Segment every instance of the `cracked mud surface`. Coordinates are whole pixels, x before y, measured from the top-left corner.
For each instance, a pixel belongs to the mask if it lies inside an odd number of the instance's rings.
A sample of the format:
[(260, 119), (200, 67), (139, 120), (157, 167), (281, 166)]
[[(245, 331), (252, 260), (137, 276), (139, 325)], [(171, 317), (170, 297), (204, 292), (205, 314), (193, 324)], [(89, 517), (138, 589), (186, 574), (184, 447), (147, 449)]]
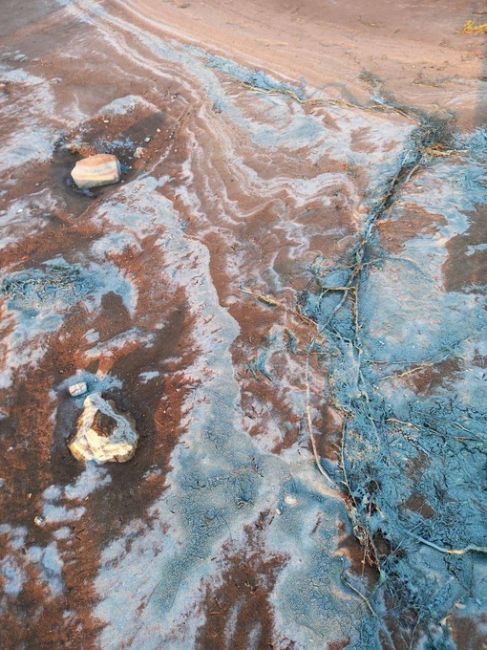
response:
[[(332, 2), (238, 2), (73, 1), (36, 3), (5, 1), (0, 64), (0, 456), (0, 611), (2, 648), (266, 649), (479, 648), (486, 644), (485, 502), (485, 272), (486, 161), (484, 38), (461, 34), (465, 19), (483, 20), (482, 3), (444, 2), (359, 3), (345, 10)], [(78, 463), (66, 449), (84, 400), (66, 393), (73, 381), (84, 381), (132, 419), (140, 437), (137, 453), (126, 465), (100, 466)], [(75, 190), (68, 174), (78, 158), (94, 152), (114, 153), (122, 161), (122, 183), (86, 192)]]

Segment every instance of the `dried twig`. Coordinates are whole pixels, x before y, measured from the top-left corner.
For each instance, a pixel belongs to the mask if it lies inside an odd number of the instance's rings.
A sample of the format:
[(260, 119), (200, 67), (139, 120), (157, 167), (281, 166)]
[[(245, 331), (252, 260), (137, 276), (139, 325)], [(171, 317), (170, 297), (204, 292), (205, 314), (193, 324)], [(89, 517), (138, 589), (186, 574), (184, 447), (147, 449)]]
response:
[(467, 20), (464, 25), (463, 32), (467, 34), (478, 34), (487, 33), (487, 23), (476, 25), (473, 20)]
[(307, 358), (306, 365), (306, 374), (305, 378), (306, 384), (306, 400), (305, 409), (308, 428), (310, 438), (314, 457), (316, 465), (321, 474), (324, 476), (331, 485), (335, 485), (335, 483), (324, 469), (321, 464), (320, 458), (318, 453), (315, 439), (313, 431), (313, 427), (310, 406), (310, 390), (308, 374), (309, 368), (309, 361)]
[[(298, 308), (294, 309), (289, 308), (285, 303), (277, 300), (272, 295), (257, 293), (245, 288), (241, 288), (242, 292), (253, 297), (260, 302), (271, 307), (279, 307), (288, 313), (298, 317), (302, 321), (313, 328), (313, 330), (317, 330), (317, 323), (310, 318), (301, 313)], [(319, 333), (314, 336), (314, 340), (320, 344), (323, 344), (324, 338)]]
[(274, 307), (281, 306), (285, 306), (280, 302), (278, 301), (270, 295), (257, 293), (252, 291), (248, 289), (242, 288), (242, 292), (253, 297), (264, 304)]
[(334, 99), (329, 101), (330, 104), (335, 105), (344, 106), (349, 108), (367, 111), (372, 111), (393, 112), (397, 113), (404, 117), (411, 119), (411, 115), (410, 115), (405, 111), (398, 107), (386, 104), (379, 103), (375, 103), (371, 105), (367, 106), (355, 103), (348, 102), (344, 100), (340, 99)]
[(487, 554), (487, 547), (482, 547), (470, 544), (465, 547), (461, 549), (449, 549), (438, 545), (405, 529), (404, 528), (404, 532), (411, 537), (424, 544), (442, 553), (453, 555), (463, 555), (469, 552), (479, 553), (483, 554)]
[(422, 151), (427, 155), (435, 157), (447, 157), (469, 152), (465, 149), (446, 149), (438, 145), (435, 146), (427, 147)]
[(427, 362), (419, 363), (418, 364), (406, 369), (403, 371), (382, 376), (381, 380), (392, 378), (399, 378), (408, 376), (417, 372), (420, 372), (428, 368), (433, 368), (449, 358), (446, 354), (445, 356), (440, 359), (436, 361)]
[(248, 82), (245, 82), (242, 84), (245, 89), (250, 90), (257, 93), (268, 95), (284, 95), (289, 97), (295, 101), (302, 105), (306, 104), (317, 105), (315, 104), (323, 103), (322, 100), (307, 98), (302, 98), (298, 96), (296, 92), (291, 89), (285, 88), (273, 88), (267, 89), (256, 86)]
[(341, 571), (340, 577), (343, 583), (355, 593), (366, 605), (369, 610), (373, 616), (377, 618), (377, 615), (370, 602), (367, 597), (363, 594), (356, 588), (347, 580), (345, 578), (345, 568)]
[[(445, 439), (451, 438), (457, 441), (464, 441), (468, 440), (478, 442), (481, 440), (477, 437), (455, 436), (451, 436), (447, 433), (443, 433), (429, 426), (419, 425), (415, 424), (411, 422), (405, 421), (392, 417), (386, 419), (386, 422), (389, 423), (397, 424), (418, 430), (419, 431), (421, 430), (432, 435), (435, 435)], [(470, 433), (474, 436), (476, 435), (474, 433), (455, 423), (451, 423), (454, 425)]]

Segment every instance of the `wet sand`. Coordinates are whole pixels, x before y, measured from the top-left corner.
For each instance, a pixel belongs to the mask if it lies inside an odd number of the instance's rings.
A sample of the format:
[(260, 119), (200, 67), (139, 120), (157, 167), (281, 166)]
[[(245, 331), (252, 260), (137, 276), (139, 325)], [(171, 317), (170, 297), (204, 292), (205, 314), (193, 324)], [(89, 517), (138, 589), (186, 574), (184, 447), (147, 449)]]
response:
[(478, 81), (485, 77), (483, 58), (485, 44), (483, 38), (466, 39), (461, 29), (468, 16), (478, 23), (485, 22), (485, 7), (481, 1), (467, 3), (463, 1), (421, 2), (380, 0), (349, 3), (331, 1), (318, 2), (314, 0), (257, 2), (248, 0), (242, 3), (199, 0), (193, 2), (141, 0), (131, 0), (123, 4), (132, 10), (134, 17), (147, 19), (153, 27), (231, 58), (278, 74), (287, 79), (303, 80), (317, 89), (323, 89), (331, 96), (367, 102), (371, 91), (361, 73), (369, 73), (371, 82), (384, 83), (397, 102), (432, 112), (445, 111), (455, 113), (462, 123), (469, 126), (483, 124), (486, 116), (478, 111), (482, 105), (485, 112), (485, 90)]
[[(462, 34), (464, 20), (486, 21), (481, 2), (302, 3), (106, 1), (77, 0), (67, 3), (5, 3), (0, 66), (0, 251), (1, 255), (0, 434), (0, 557), (2, 648), (406, 648), (448, 643), (467, 649), (486, 643), (482, 555), (468, 552), (455, 558), (418, 540), (416, 536), (448, 549), (482, 545), (482, 505), (478, 490), (485, 454), (480, 445), (484, 362), (485, 192), (485, 37)], [(123, 465), (85, 466), (72, 458), (66, 446), (83, 403), (68, 396), (67, 385), (81, 379), (133, 418), (141, 439), (135, 458)], [(122, 183), (83, 194), (74, 188), (68, 174), (79, 157), (96, 152), (116, 153), (123, 165)]]

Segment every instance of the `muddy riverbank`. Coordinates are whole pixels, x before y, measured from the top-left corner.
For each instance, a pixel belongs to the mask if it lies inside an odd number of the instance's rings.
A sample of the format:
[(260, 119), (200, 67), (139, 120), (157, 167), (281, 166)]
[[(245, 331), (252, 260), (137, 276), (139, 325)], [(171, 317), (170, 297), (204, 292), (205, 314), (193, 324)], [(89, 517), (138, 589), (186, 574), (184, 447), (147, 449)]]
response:
[[(0, 456), (0, 510), (1, 647), (9, 648), (297, 648), (479, 648), (485, 641), (485, 445), (483, 438), (485, 363), (485, 95), (485, 36), (462, 33), (464, 21), (486, 22), (481, 2), (333, 3), (178, 2), (78, 0), (37, 4), (5, 1), (0, 58)], [(128, 463), (99, 466), (74, 460), (67, 447), (84, 402), (66, 389), (79, 380), (129, 418), (140, 435), (135, 455)], [(121, 183), (81, 193), (69, 177), (77, 160), (91, 153), (111, 153), (121, 161)]]

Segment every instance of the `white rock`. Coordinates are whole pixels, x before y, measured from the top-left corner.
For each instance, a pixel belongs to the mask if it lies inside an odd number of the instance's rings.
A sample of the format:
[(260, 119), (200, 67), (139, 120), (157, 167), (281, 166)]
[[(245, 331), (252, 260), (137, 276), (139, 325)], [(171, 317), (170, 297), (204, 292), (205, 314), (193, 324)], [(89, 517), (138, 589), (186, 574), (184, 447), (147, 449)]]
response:
[(77, 460), (94, 461), (99, 463), (114, 462), (125, 462), (131, 459), (135, 453), (139, 436), (125, 417), (115, 412), (111, 404), (103, 398), (97, 392), (86, 397), (83, 404), (83, 412), (77, 421), (77, 429), (68, 444), (70, 451)]
[(82, 395), (87, 392), (87, 384), (84, 382), (78, 382), (80, 383), (73, 384), (68, 387), (68, 391), (71, 396), (76, 397)]
[(147, 148), (141, 147), (137, 147), (134, 152), (134, 157), (138, 159), (143, 157), (145, 155), (146, 149)]
[(79, 188), (84, 189), (116, 183), (120, 180), (121, 171), (119, 162), (116, 156), (109, 154), (98, 154), (79, 160), (71, 172), (72, 178)]

